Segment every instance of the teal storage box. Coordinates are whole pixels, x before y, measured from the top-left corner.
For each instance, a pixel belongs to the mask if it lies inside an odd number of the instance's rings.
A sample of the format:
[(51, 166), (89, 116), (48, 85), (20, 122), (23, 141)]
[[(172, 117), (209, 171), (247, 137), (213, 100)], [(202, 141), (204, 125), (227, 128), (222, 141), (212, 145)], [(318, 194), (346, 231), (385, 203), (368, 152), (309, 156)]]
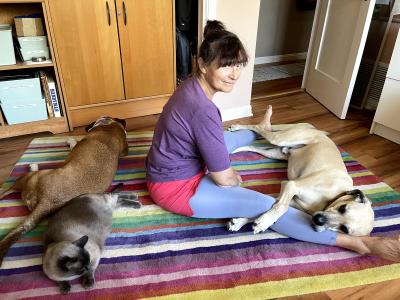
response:
[(44, 98), (42, 100), (42, 95), (39, 78), (35, 77), (35, 78), (20, 79), (0, 81), (0, 104), (8, 124), (10, 125), (27, 122), (47, 119), (47, 110)]
[(20, 46), (20, 48), (25, 48), (38, 49), (43, 49), (47, 47), (47, 36), (34, 36), (30, 37), (19, 37), (17, 38)]
[(6, 119), (7, 123), (10, 125), (41, 120), (47, 119), (47, 111), (46, 107), (45, 100), (41, 98), (37, 99), (30, 99), (32, 100), (22, 99), (0, 99), (0, 104)]
[(29, 61), (33, 59), (33, 58), (44, 57), (45, 57), (46, 60), (50, 58), (49, 48), (47, 47), (42, 48), (44, 49), (26, 48), (20, 48), (20, 51), (22, 55), (24, 61)]
[(11, 26), (7, 24), (1, 24), (0, 27), (0, 65), (11, 65), (16, 64), (16, 62), (13, 44), (11, 29)]
[(19, 79), (14, 80), (0, 81), (0, 101), (4, 100), (7, 101), (15, 100), (19, 100), (42, 99), (41, 87), (40, 86), (40, 81), (38, 77), (35, 78)]

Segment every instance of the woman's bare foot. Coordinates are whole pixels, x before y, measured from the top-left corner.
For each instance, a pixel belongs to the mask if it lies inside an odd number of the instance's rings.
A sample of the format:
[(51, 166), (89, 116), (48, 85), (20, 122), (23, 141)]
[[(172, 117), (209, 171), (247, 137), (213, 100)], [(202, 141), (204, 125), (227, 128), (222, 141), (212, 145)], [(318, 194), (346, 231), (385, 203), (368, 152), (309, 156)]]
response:
[(268, 105), (263, 121), (258, 125), (264, 130), (267, 131), (272, 131), (271, 119), (273, 111), (271, 105)]
[(338, 233), (336, 243), (337, 246), (345, 248), (356, 252), (363, 255), (371, 255), (380, 257), (389, 260), (393, 261), (400, 262), (400, 237), (395, 238), (393, 237), (385, 237), (357, 236), (352, 236), (340, 233)]
[(393, 261), (400, 262), (400, 237), (395, 238), (393, 237), (371, 237), (365, 236), (367, 237), (360, 237), (362, 241), (368, 250), (366, 254), (371, 255), (378, 256), (385, 259)]

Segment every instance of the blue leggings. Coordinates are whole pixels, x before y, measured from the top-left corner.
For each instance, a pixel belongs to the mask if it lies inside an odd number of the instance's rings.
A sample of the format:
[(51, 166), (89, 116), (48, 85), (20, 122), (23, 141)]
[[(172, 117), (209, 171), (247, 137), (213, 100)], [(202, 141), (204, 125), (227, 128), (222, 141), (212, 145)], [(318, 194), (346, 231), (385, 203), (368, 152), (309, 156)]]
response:
[[(192, 217), (203, 218), (235, 218), (240, 217), (253, 218), (257, 217), (271, 208), (275, 201), (273, 197), (248, 189), (240, 187), (220, 187), (214, 183), (210, 176), (204, 176), (201, 181), (195, 193), (192, 197), (189, 202), (191, 208), (194, 213)], [(311, 225), (311, 216), (297, 209), (290, 207), (288, 211), (274, 224), (271, 227), (274, 231), (299, 240), (328, 245), (336, 245), (336, 232), (329, 230), (318, 232), (314, 231)], [(224, 132), (225, 142), (229, 152), (230, 153), (238, 147), (249, 145), (255, 140), (257, 136), (253, 131), (247, 130), (242, 130), (233, 132)]]

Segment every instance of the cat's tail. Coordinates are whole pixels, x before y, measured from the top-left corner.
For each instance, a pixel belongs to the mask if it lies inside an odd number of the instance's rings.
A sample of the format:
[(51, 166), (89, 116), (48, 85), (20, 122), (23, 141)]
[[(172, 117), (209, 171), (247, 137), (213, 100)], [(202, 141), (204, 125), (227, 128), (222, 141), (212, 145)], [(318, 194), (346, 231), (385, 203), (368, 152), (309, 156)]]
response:
[(141, 208), (141, 203), (140, 203), (138, 194), (131, 192), (121, 192), (123, 185), (123, 183), (119, 183), (110, 191), (114, 194), (118, 195), (117, 203), (117, 207), (131, 207), (137, 209)]
[(134, 193), (120, 193), (119, 195), (118, 193), (117, 207), (129, 207), (137, 209), (141, 208), (141, 203), (140, 203), (138, 195)]

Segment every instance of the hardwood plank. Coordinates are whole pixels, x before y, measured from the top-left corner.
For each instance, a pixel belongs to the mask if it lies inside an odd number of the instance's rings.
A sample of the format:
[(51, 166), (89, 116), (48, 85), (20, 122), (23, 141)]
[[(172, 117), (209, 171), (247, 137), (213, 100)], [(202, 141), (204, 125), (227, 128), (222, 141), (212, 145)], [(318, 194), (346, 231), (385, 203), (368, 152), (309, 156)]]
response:
[[(308, 122), (320, 129), (328, 131), (335, 142), (362, 164), (387, 183), (400, 192), (400, 156), (400, 146), (379, 136), (369, 134), (369, 130), (373, 117), (371, 113), (350, 109), (347, 120), (340, 120), (306, 93), (302, 92), (273, 99), (267, 97), (252, 101), (253, 117), (228, 122), (224, 125), (229, 125), (233, 123), (254, 124), (261, 121), (267, 105), (272, 104), (274, 108), (273, 123)], [(400, 279), (379, 283), (300, 296), (281, 298), (285, 299), (366, 299), (373, 299), (379, 294), (379, 299), (400, 299)], [(0, 140), (0, 183), (5, 180), (25, 148), (32, 138), (50, 135), (48, 134), (38, 134)], [(132, 118), (127, 120), (127, 130), (153, 130), (159, 115), (151, 115), (144, 117)], [(79, 127), (69, 134), (84, 134), (84, 127)]]

